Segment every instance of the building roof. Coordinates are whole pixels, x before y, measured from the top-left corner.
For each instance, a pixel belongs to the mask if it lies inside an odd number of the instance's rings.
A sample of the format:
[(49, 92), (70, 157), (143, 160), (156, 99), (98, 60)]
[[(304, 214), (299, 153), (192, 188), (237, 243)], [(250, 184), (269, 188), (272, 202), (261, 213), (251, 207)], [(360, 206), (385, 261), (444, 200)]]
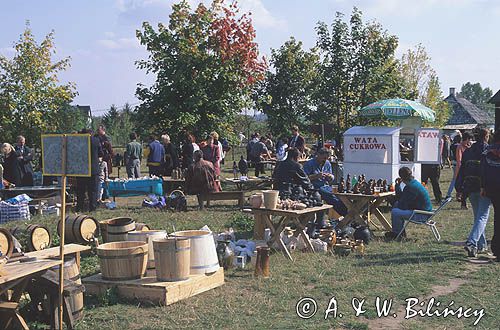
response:
[(479, 108), (466, 99), (456, 95), (455, 93), (451, 93), (448, 97), (444, 99), (451, 107), (452, 112), (450, 117), (448, 120), (447, 125), (452, 125), (475, 124), (485, 126), (494, 124), (494, 120), (488, 113), (483, 110)]
[(500, 89), (496, 94), (492, 96), (490, 100), (489, 99), (488, 103), (497, 104), (495, 103), (500, 103)]

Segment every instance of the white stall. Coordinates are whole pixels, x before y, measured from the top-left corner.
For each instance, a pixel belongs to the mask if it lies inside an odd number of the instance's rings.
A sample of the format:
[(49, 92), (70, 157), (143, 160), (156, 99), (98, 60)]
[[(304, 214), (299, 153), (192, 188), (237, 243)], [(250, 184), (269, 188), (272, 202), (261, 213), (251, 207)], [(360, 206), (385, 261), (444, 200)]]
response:
[(414, 176), (417, 180), (421, 181), (421, 164), (440, 164), (440, 151), (441, 135), (439, 129), (431, 128), (374, 127), (370, 126), (356, 126), (347, 130), (344, 134), (343, 148), (344, 152), (343, 172), (345, 178), (347, 174), (356, 175), (364, 174), (367, 179), (385, 179), (389, 182), (394, 182), (398, 175), (399, 168), (405, 166), (411, 168)]

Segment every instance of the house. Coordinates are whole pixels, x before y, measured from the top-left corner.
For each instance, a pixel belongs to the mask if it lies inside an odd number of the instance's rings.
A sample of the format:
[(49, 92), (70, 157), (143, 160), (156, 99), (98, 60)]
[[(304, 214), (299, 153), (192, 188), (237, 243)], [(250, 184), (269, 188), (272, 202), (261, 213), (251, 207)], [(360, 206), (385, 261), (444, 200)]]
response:
[(500, 130), (500, 90), (487, 102), (495, 105), (495, 131)]
[(92, 114), (91, 107), (87, 105), (85, 106), (77, 105), (72, 107), (79, 110), (83, 116), (87, 119), (87, 128), (90, 128), (92, 124)]
[(493, 127), (494, 123), (494, 119), (485, 111), (479, 108), (466, 99), (460, 96), (455, 93), (455, 88), (450, 88), (450, 95), (443, 100), (449, 104), (451, 112), (447, 124), (442, 128), (446, 130), (470, 130), (479, 127)]

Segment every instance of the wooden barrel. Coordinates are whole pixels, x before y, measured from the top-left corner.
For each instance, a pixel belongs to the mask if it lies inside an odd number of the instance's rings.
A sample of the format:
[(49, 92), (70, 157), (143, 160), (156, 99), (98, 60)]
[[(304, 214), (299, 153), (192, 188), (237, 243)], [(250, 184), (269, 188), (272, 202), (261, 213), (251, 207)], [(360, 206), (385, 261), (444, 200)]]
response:
[(150, 252), (148, 255), (148, 261), (147, 268), (155, 268), (155, 262), (153, 250), (153, 239), (162, 239), (167, 236), (167, 232), (164, 230), (151, 230), (149, 231), (132, 231), (128, 233), (128, 241), (142, 241), (148, 243), (148, 251)]
[(130, 218), (124, 217), (120, 217), (116, 218), (110, 219), (106, 221), (107, 238), (107, 242), (112, 242), (127, 241), (128, 233), (135, 230), (135, 221)]
[(148, 231), (152, 229), (147, 225), (144, 223), (136, 223), (135, 230), (136, 231)]
[(190, 238), (190, 274), (200, 274), (213, 273), (219, 269), (219, 264), (216, 251), (215, 243), (211, 232), (200, 230), (189, 230), (185, 231), (179, 231), (172, 234), (171, 237), (184, 238)]
[[(98, 237), (99, 233), (99, 225), (96, 219), (92, 217), (85, 215), (68, 215), (65, 219), (65, 243), (74, 243), (87, 244), (92, 241), (94, 237)], [(59, 221), (57, 231), (58, 235), (60, 236), (61, 221)]]
[[(63, 272), (64, 280), (69, 280), (73, 281), (78, 284), (82, 284), (80, 275), (79, 268), (74, 258), (64, 262), (63, 268)], [(70, 301), (69, 301), (73, 317), (76, 321), (83, 317), (84, 301), (84, 295), (82, 291), (70, 296)], [(52, 268), (58, 275), (59, 273), (59, 265)]]
[(190, 272), (190, 240), (187, 238), (165, 238), (161, 239), (153, 239), (154, 256), (156, 265), (156, 277), (158, 281), (179, 281), (188, 279)]
[(13, 252), (14, 246), (13, 236), (12, 235), (9, 230), (8, 230), (4, 228), (0, 228), (0, 250), (3, 258), (4, 257), (6, 256), (10, 258)]
[(44, 249), (49, 248), (52, 242), (52, 238), (49, 230), (45, 226), (36, 224), (32, 224), (27, 226), (26, 228), (18, 227), (11, 229), (11, 233), (20, 243), (22, 247), (24, 247), (27, 252), (43, 250)]
[(141, 279), (146, 270), (148, 254), (148, 244), (144, 242), (132, 241), (127, 242), (113, 242), (101, 244), (97, 248), (97, 254), (99, 258), (101, 271), (103, 279), (116, 281), (123, 280)]

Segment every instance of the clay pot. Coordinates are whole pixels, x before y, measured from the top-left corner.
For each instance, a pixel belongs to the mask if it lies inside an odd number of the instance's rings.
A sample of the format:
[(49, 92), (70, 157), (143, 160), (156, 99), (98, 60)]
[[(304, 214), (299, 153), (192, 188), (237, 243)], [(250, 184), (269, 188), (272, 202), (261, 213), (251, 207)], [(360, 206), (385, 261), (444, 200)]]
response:
[(263, 194), (254, 194), (250, 196), (249, 201), (250, 204), (252, 208), (259, 208), (262, 206), (263, 202)]

